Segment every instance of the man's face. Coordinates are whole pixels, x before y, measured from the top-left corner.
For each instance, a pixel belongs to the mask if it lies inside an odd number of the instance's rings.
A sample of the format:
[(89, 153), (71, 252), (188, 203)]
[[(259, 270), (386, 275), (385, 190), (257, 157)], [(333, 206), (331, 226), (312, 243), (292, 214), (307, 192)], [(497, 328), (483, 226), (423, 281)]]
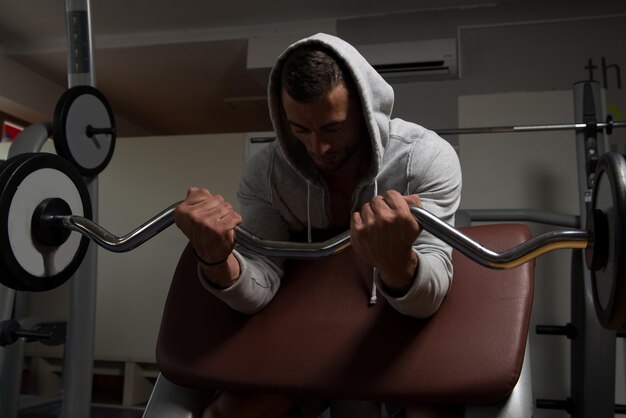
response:
[(365, 139), (364, 134), (364, 126), (362, 110), (357, 99), (350, 97), (345, 86), (340, 85), (313, 102), (298, 102), (291, 98), (283, 88), (282, 95), (282, 101), (287, 123), (296, 139), (304, 145), (308, 154), (316, 166), (322, 171), (333, 171), (341, 167), (355, 152)]

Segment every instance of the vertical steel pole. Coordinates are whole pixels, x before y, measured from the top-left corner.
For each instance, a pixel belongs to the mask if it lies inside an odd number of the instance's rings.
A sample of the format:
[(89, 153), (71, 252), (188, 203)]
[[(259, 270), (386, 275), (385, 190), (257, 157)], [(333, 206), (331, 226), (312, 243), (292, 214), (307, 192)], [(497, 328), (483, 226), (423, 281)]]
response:
[[(12, 404), (13, 400), (4, 395), (9, 393), (3, 388), (7, 385), (13, 384), (14, 382), (10, 380), (6, 373), (6, 369), (10, 367), (4, 368), (6, 359), (9, 355), (8, 349), (0, 346), (0, 411), (6, 411), (9, 418), (17, 415), (17, 411), (13, 412), (14, 407)], [(2, 285), (0, 285), (0, 321), (10, 320), (13, 316), (13, 310), (15, 298), (15, 290), (9, 288)]]
[(91, 26), (90, 0), (65, 0), (66, 14), (67, 35), (68, 51), (67, 55), (68, 73), (68, 87), (83, 85), (95, 86), (95, 73), (93, 57), (93, 36)]
[[(97, 279), (97, 248), (92, 243), (88, 249), (85, 259), (71, 282), (71, 288), (68, 327), (63, 374), (63, 400), (61, 418), (81, 418), (90, 416), (93, 378), (93, 357), (94, 353)], [(95, 73), (93, 57), (93, 39), (90, 6), (89, 0), (66, 0), (66, 13), (68, 52), (68, 87), (83, 85), (95, 86)], [(97, 223), (98, 193), (97, 177), (86, 179), (93, 210), (93, 218)]]
[[(615, 355), (616, 333), (605, 329), (600, 325), (595, 312), (590, 274), (579, 251), (572, 265), (572, 275), (571, 302), (572, 322), (577, 330), (577, 335), (571, 342), (571, 395), (573, 403), (572, 416), (576, 418), (595, 417), (595, 418), (614, 417), (615, 367)], [(591, 189), (594, 179), (595, 161), (605, 151), (603, 134), (595, 130), (577, 132), (576, 137), (580, 199), (581, 228), (586, 226), (587, 210), (591, 203)], [(599, 86), (594, 82), (583, 82), (574, 84), (575, 116), (575, 123), (591, 123), (602, 119), (602, 115)]]

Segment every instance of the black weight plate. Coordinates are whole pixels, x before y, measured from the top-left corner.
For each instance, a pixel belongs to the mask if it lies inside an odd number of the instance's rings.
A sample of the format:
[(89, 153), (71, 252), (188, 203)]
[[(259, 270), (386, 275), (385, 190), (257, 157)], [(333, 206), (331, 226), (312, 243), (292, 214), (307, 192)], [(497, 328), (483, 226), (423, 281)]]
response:
[[(83, 85), (70, 88), (61, 96), (55, 108), (53, 124), (53, 137), (55, 148), (58, 154), (66, 159), (76, 166), (81, 174), (85, 176), (93, 176), (103, 171), (111, 160), (115, 146), (116, 135), (115, 131), (116, 127), (115, 119), (110, 105), (102, 93), (94, 87)], [(112, 129), (113, 133), (97, 134), (92, 137), (87, 135), (87, 129), (90, 125), (95, 128), (103, 128)]]
[(32, 214), (40, 201), (50, 197), (57, 197), (69, 200), (75, 209), (75, 213), (91, 219), (92, 213), (91, 203), (87, 188), (80, 174), (72, 164), (59, 156), (43, 153), (19, 154), (7, 160), (0, 173), (0, 282), (6, 286), (23, 291), (46, 291), (59, 286), (67, 281), (75, 272), (84, 258), (89, 242), (87, 238), (78, 236), (58, 247), (48, 247), (37, 243), (30, 228)]
[(623, 327), (626, 323), (626, 256), (625, 251), (626, 225), (626, 161), (623, 156), (617, 153), (607, 153), (601, 156), (596, 170), (592, 198), (592, 208), (590, 216), (594, 218), (592, 222), (597, 230), (593, 232), (594, 245), (592, 251), (602, 251), (606, 254), (587, 254), (587, 262), (591, 270), (591, 275), (594, 304), (597, 316), (600, 322), (605, 328), (617, 330)]

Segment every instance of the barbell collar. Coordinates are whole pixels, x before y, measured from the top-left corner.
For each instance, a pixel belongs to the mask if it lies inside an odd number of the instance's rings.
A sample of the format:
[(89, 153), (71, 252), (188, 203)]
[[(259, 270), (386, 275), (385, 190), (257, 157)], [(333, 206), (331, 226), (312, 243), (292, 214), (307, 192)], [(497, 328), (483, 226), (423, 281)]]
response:
[(63, 199), (57, 198), (47, 198), (40, 203), (36, 208), (33, 214), (31, 222), (31, 226), (35, 239), (40, 243), (44, 245), (57, 247), (66, 242), (72, 232), (65, 228), (45, 227), (46, 224), (54, 226), (56, 222), (58, 226), (62, 226), (57, 217), (60, 216), (71, 216), (71, 209), (67, 203)]
[(606, 119), (606, 123), (607, 125), (605, 129), (605, 131), (607, 135), (611, 135), (614, 127), (615, 126), (615, 122), (612, 116), (612, 115), (609, 114)]

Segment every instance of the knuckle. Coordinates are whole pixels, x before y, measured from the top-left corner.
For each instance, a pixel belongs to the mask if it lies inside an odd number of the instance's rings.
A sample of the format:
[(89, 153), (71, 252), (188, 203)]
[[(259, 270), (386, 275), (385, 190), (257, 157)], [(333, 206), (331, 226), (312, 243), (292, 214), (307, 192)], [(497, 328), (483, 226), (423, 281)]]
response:
[(207, 223), (207, 218), (204, 216), (198, 211), (192, 211), (187, 215), (194, 224), (202, 225), (206, 225)]
[(365, 225), (362, 223), (358, 223), (360, 224), (354, 224), (351, 229), (351, 236), (358, 237), (356, 238), (360, 237), (365, 229)]
[(386, 212), (386, 213), (381, 214), (380, 219), (381, 220), (383, 224), (388, 225), (395, 223), (395, 222), (397, 218), (393, 213)]

